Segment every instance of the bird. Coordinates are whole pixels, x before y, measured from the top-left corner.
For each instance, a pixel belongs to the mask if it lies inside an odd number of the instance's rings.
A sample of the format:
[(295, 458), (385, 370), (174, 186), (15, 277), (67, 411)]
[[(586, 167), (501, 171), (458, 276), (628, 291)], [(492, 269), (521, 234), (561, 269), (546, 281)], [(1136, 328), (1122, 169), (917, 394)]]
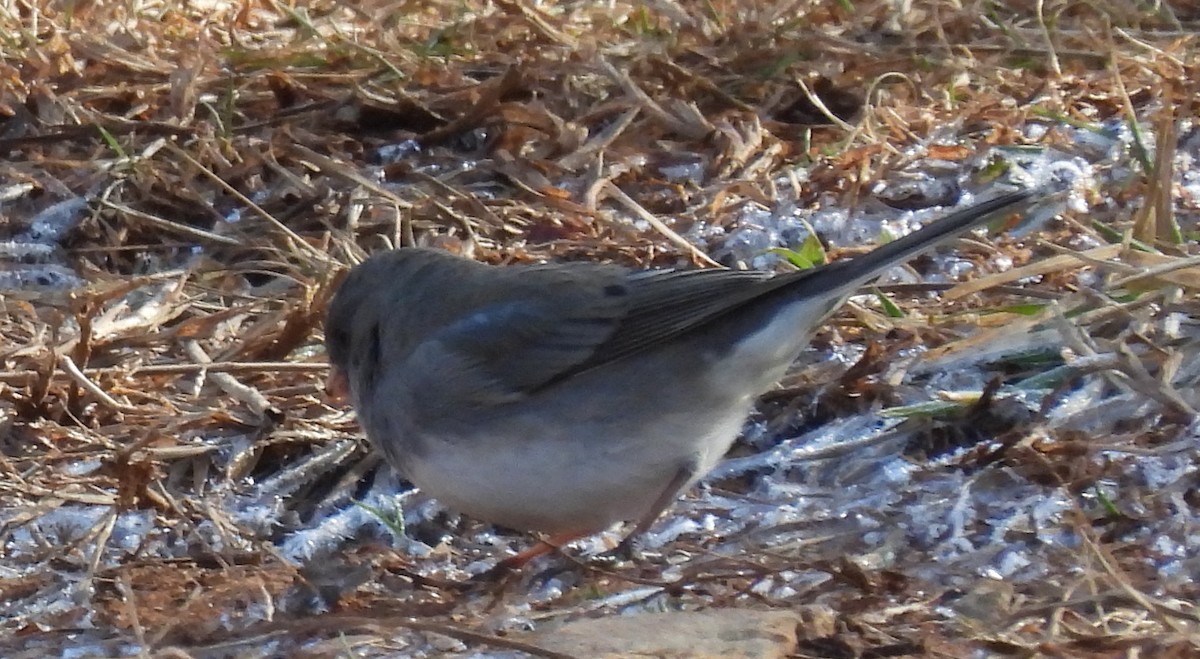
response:
[(498, 563), (496, 570), (519, 568), (535, 556), (624, 522), (634, 525), (618, 548), (628, 549), (679, 497), (717, 464), (738, 436), (757, 398), (779, 381), (825, 319), (862, 285), (937, 245), (1032, 200), (1034, 189), (1010, 191), (953, 213), (860, 256), (785, 274), (727, 269), (633, 269), (613, 264), (584, 262), (490, 265), (434, 248), (407, 247), (378, 252), (351, 269), (328, 303), (323, 332), (331, 368), (327, 391), (348, 397), (369, 442), (403, 477), (452, 510), (502, 527), (541, 534), (541, 542)]

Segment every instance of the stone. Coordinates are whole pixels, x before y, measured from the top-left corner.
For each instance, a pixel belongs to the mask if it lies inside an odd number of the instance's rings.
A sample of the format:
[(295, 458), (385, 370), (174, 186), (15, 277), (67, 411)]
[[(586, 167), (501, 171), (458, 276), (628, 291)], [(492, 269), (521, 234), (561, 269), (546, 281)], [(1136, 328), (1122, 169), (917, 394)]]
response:
[(634, 657), (652, 657), (656, 659), (752, 658), (757, 659), (782, 659), (796, 650), (797, 628), (803, 618), (795, 612), (740, 609), (716, 609), (707, 611), (652, 613), (571, 621), (555, 628), (536, 632), (521, 640), (542, 648), (577, 657), (610, 659)]

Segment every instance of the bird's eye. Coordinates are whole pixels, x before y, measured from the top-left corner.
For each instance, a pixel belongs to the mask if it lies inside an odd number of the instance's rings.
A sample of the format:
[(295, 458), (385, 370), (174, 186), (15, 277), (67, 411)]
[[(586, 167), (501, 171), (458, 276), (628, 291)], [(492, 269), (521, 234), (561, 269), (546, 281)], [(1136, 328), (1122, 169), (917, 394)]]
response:
[(327, 352), (331, 361), (339, 362), (348, 350), (350, 341), (349, 333), (343, 328), (335, 326), (327, 326), (325, 331), (326, 337), (326, 346)]

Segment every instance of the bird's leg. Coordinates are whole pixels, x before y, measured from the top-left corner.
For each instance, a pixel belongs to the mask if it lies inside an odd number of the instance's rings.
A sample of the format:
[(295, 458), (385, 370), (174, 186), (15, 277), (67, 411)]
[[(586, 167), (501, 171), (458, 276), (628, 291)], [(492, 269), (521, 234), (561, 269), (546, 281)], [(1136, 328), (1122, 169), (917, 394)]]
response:
[(634, 528), (621, 542), (615, 549), (605, 553), (605, 555), (622, 560), (632, 560), (635, 555), (635, 544), (638, 538), (647, 531), (661, 515), (669, 507), (676, 501), (682, 490), (694, 477), (697, 469), (695, 465), (690, 464), (679, 469), (671, 480), (658, 496), (646, 514), (638, 520)]
[[(603, 561), (606, 556), (622, 560), (630, 560), (634, 557), (636, 540), (650, 528), (662, 513), (674, 503), (683, 488), (690, 482), (697, 472), (697, 467), (691, 463), (680, 468), (656, 498), (647, 512), (636, 523), (633, 529), (616, 548), (597, 557)], [(592, 534), (588, 532), (561, 532), (549, 536), (528, 549), (499, 562), (490, 569), (474, 577), (471, 581), (494, 582), (513, 571), (521, 568), (533, 559), (552, 551), (556, 551), (566, 544)]]
[(564, 532), (551, 535), (529, 548), (515, 555), (498, 562), (495, 566), (473, 578), (472, 581), (496, 581), (514, 570), (521, 568), (533, 559), (559, 549), (564, 545), (575, 540), (590, 535), (586, 532)]

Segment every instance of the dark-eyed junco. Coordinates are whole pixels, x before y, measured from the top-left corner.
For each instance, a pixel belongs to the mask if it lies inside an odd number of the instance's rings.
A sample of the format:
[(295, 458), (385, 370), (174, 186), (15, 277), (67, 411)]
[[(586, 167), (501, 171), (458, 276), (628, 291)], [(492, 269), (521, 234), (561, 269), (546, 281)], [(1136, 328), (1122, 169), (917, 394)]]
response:
[[(1034, 191), (1017, 191), (971, 206), (856, 258), (787, 274), (725, 270), (633, 270), (613, 265), (580, 263), (491, 266), (432, 249), (404, 248), (374, 255), (351, 271), (329, 305), (325, 330), (334, 383), (345, 384), (369, 440), (408, 479), (452, 509), (508, 528), (544, 532), (551, 546), (603, 530), (619, 520), (636, 522), (629, 539), (644, 531), (685, 490), (714, 466), (737, 436), (756, 398), (780, 379), (822, 321), (858, 287), (887, 269), (1034, 197)], [(534, 549), (504, 563), (513, 567), (542, 550)]]

